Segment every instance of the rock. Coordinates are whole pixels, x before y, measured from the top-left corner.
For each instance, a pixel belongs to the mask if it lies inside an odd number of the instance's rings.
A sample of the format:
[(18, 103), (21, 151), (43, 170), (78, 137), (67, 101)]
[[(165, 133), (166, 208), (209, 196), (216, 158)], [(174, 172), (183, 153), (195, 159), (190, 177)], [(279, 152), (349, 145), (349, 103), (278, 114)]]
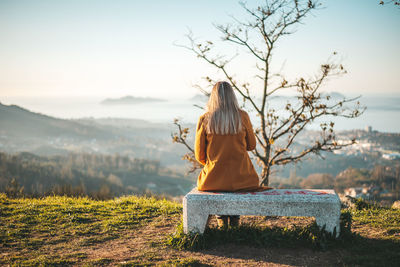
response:
[(392, 209), (400, 209), (400, 201), (398, 200), (399, 201), (395, 201), (392, 206)]

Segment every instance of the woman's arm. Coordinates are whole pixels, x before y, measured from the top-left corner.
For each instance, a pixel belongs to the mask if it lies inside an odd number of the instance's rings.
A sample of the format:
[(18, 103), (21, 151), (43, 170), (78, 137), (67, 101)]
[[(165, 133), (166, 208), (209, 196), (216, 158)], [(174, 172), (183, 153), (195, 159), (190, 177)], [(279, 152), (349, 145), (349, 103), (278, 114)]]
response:
[(250, 119), (248, 114), (246, 113), (248, 112), (243, 111), (244, 115), (244, 125), (246, 133), (246, 141), (247, 147), (245, 148), (249, 151), (254, 150), (256, 147), (256, 139)]
[(203, 117), (200, 117), (196, 128), (195, 147), (195, 159), (204, 166), (206, 163), (206, 136), (204, 127), (203, 122)]

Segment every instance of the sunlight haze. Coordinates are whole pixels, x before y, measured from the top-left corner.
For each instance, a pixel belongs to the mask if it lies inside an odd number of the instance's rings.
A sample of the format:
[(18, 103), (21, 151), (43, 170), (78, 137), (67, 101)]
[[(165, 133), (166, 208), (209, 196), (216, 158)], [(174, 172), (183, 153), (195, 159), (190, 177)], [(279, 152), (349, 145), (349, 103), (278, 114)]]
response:
[[(188, 98), (199, 92), (191, 86), (199, 82), (204, 75), (223, 78), (189, 51), (173, 44), (186, 44), (185, 35), (190, 28), (198, 39), (219, 40), (219, 35), (212, 23), (226, 23), (231, 21), (230, 14), (242, 19), (244, 14), (237, 1), (116, 1), (1, 1), (0, 2), (0, 97), (19, 97), (23, 96), (42, 97), (77, 96), (120, 97), (126, 95), (172, 98)], [(379, 6), (376, 1), (322, 1), (324, 9), (315, 11), (304, 20), (304, 25), (297, 26), (297, 32), (278, 43), (273, 60), (278, 71), (284, 63), (282, 72), (290, 78), (312, 75), (333, 51), (337, 51), (349, 74), (328, 82), (324, 90), (355, 94), (390, 94), (399, 92), (398, 66), (400, 55), (397, 45), (400, 40), (399, 28), (400, 24), (399, 10), (390, 6)], [(254, 76), (252, 69), (253, 61), (243, 61), (243, 67), (235, 65), (234, 72), (249, 81)]]

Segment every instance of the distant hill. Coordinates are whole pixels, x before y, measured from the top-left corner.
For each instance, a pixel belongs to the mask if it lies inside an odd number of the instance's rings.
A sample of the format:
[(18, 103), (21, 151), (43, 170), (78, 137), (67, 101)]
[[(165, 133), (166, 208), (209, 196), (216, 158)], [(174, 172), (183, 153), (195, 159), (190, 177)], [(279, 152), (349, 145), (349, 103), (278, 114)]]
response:
[[(65, 155), (71, 152), (113, 154), (118, 153), (136, 158), (153, 159), (160, 160), (164, 164), (183, 171), (186, 167), (182, 164), (181, 155), (185, 153), (184, 147), (177, 146), (171, 142), (171, 132), (176, 130), (172, 124), (153, 123), (136, 119), (106, 118), (96, 119), (92, 118), (72, 119), (60, 119), (31, 111), (15, 105), (4, 105), (0, 103), (0, 151), (11, 153), (25, 151), (44, 156), (59, 155)], [(194, 140), (192, 133), (188, 140)]]
[(60, 119), (38, 113), (32, 112), (16, 105), (5, 105), (0, 103), (0, 135), (18, 138), (55, 138), (60, 137), (78, 139), (105, 139), (114, 138), (111, 134), (103, 130), (98, 127), (86, 125), (72, 120)]
[(101, 104), (110, 105), (125, 105), (136, 104), (154, 102), (163, 102), (167, 100), (158, 98), (143, 97), (125, 96), (126, 97), (116, 98), (108, 98), (102, 101), (101, 100)]

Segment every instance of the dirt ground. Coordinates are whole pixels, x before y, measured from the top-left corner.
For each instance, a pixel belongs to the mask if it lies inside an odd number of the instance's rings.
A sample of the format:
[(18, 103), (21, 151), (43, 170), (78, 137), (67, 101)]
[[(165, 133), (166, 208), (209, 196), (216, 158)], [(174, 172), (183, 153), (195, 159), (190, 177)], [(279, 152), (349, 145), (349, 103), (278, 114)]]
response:
[[(284, 249), (286, 248), (256, 248), (245, 246), (238, 246), (229, 244), (198, 252), (184, 251), (179, 251), (162, 244), (165, 236), (171, 233), (175, 230), (175, 226), (180, 218), (170, 218), (172, 219), (161, 221), (156, 221), (149, 225), (134, 232), (127, 232), (124, 239), (112, 240), (102, 243), (96, 245), (80, 251), (88, 256), (88, 260), (95, 261), (101, 259), (108, 259), (112, 260), (111, 265), (118, 264), (143, 264), (150, 263), (155, 264), (178, 259), (187, 258), (199, 260), (201, 264), (213, 266), (310, 266), (335, 266), (342, 265), (341, 259), (346, 252), (344, 251), (330, 251), (326, 252), (316, 251), (306, 248)], [(305, 225), (312, 222), (311, 218), (301, 218), (271, 217), (267, 220), (263, 217), (242, 217), (241, 221), (260, 223), (272, 226), (289, 227), (294, 224), (299, 225)], [(216, 223), (214, 218), (210, 222), (210, 227), (215, 227)]]
[[(166, 237), (174, 232), (181, 218), (180, 214), (169, 217), (159, 216), (150, 223), (133, 230), (127, 230), (117, 238), (97, 237), (90, 242), (86, 240), (76, 239), (54, 241), (50, 240), (36, 252), (38, 256), (48, 256), (63, 259), (72, 259), (73, 265), (90, 266), (170, 266), (179, 265), (179, 263), (196, 263), (202, 266), (345, 266), (344, 258), (351, 257), (350, 252), (345, 249), (332, 249), (325, 251), (315, 250), (303, 247), (287, 248), (272, 247), (268, 248), (256, 248), (248, 246), (230, 244), (222, 245), (207, 250), (195, 251), (182, 251), (171, 248), (165, 244)], [(255, 224), (269, 226), (288, 227), (307, 225), (313, 222), (313, 218), (241, 216), (241, 223)], [(372, 228), (366, 225), (353, 224), (353, 230), (361, 235), (372, 239), (382, 237), (382, 230)], [(27, 255), (28, 251), (13, 251), (6, 248), (0, 255), (3, 259), (13, 254), (16, 257)], [(216, 220), (212, 217), (209, 227), (216, 227)]]

